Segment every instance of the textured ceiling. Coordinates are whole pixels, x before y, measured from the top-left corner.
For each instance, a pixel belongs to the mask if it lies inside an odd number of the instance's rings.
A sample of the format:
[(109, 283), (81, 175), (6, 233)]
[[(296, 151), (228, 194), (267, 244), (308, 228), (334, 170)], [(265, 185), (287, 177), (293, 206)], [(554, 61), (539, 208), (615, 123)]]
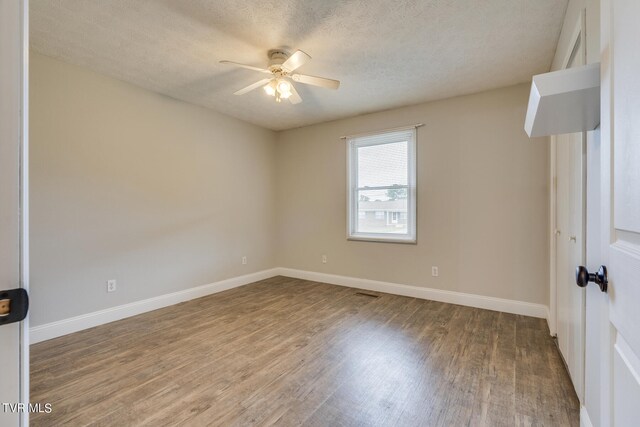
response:
[[(206, 107), (270, 129), (279, 130), (494, 88), (527, 81), (535, 74), (549, 70), (568, 0), (417, 0), (413, 1), (361, 0), (31, 0), (31, 46), (38, 52), (95, 70), (169, 96)], [(242, 96), (234, 96), (232, 92), (265, 77), (260, 73), (218, 64), (223, 59), (264, 67), (267, 63), (267, 50), (277, 47), (303, 50), (312, 56), (312, 60), (298, 70), (302, 73), (338, 79), (342, 84), (338, 91), (296, 84), (304, 103), (296, 105), (277, 104), (260, 89)]]

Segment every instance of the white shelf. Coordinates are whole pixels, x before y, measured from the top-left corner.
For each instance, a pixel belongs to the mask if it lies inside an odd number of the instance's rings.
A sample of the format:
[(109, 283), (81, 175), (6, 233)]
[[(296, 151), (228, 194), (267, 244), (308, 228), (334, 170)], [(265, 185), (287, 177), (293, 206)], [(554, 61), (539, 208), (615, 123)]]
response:
[(525, 130), (530, 137), (537, 137), (593, 130), (600, 124), (600, 64), (596, 63), (583, 66), (537, 75), (533, 77), (525, 125)]

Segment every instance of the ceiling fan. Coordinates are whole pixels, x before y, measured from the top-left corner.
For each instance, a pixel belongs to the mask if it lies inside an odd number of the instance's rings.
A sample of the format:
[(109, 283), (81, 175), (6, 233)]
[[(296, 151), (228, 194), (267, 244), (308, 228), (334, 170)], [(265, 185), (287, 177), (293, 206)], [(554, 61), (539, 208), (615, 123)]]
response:
[(287, 99), (293, 104), (297, 104), (301, 102), (301, 98), (290, 80), (301, 83), (332, 89), (338, 89), (340, 82), (336, 80), (295, 73), (293, 72), (312, 58), (303, 51), (298, 50), (289, 56), (286, 52), (280, 49), (269, 50), (269, 63), (267, 68), (261, 68), (224, 60), (219, 63), (233, 65), (267, 74), (271, 74), (271, 76), (248, 86), (235, 92), (234, 95), (242, 95), (262, 86), (267, 95), (275, 97), (276, 102), (281, 102), (282, 99)]

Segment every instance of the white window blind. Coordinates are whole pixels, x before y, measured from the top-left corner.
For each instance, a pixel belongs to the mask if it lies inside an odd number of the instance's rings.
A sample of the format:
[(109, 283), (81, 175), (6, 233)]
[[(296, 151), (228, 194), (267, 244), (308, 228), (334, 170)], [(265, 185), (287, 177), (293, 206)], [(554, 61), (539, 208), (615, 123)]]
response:
[(416, 129), (411, 128), (361, 136), (347, 137), (349, 198), (348, 203), (348, 239), (416, 243)]

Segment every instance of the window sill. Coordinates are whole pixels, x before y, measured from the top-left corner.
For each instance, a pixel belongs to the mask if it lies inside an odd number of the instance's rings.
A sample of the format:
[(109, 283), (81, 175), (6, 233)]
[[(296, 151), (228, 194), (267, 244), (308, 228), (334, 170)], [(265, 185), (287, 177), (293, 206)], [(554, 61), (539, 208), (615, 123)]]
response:
[(417, 245), (417, 239), (412, 239), (390, 238), (382, 237), (360, 236), (348, 236), (347, 239), (349, 241), (361, 241), (370, 242), (385, 243), (408, 244)]

